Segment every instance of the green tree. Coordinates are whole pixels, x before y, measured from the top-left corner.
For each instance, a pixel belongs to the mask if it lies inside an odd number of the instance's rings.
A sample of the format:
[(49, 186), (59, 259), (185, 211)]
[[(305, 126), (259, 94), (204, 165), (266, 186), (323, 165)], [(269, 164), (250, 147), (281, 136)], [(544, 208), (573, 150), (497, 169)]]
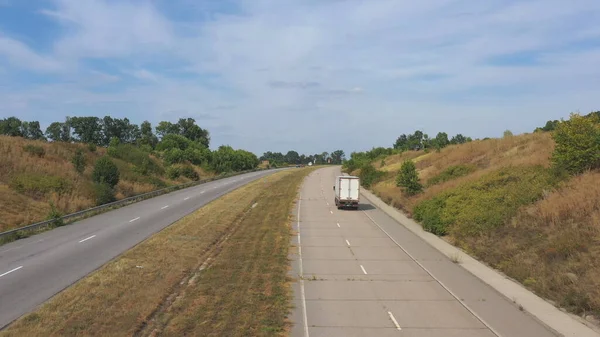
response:
[(102, 139), (102, 126), (98, 117), (74, 117), (70, 119), (70, 125), (77, 136), (77, 141), (85, 143), (93, 143), (99, 145), (104, 145)]
[(294, 151), (288, 151), (288, 152), (285, 156), (285, 161), (289, 164), (299, 164), (300, 158), (298, 152)]
[(144, 121), (140, 126), (140, 133), (141, 135), (138, 143), (141, 145), (148, 145), (152, 147), (154, 149), (158, 143), (158, 138), (153, 134), (151, 123), (147, 121)]
[(552, 161), (555, 168), (566, 171), (572, 174), (578, 174), (590, 169), (595, 169), (600, 168), (600, 118), (596, 116), (584, 117), (578, 114), (572, 113), (569, 120), (559, 123), (552, 135), (556, 145), (552, 157)]
[(45, 134), (47, 138), (53, 141), (61, 141), (62, 139), (62, 123), (58, 122), (52, 122), (46, 129)]
[(46, 140), (45, 136), (44, 138), (44, 134), (41, 130), (39, 121), (32, 121), (30, 122), (23, 122), (22, 125), (22, 133), (24, 138), (35, 140)]
[(96, 161), (92, 175), (93, 181), (100, 184), (106, 184), (112, 188), (118, 184), (120, 178), (120, 174), (117, 166), (107, 157), (103, 156)]
[(3, 135), (11, 136), (16, 137), (21, 137), (23, 136), (22, 131), (22, 124), (21, 120), (15, 117), (11, 117), (4, 119), (0, 120), (0, 134)]
[(451, 144), (463, 144), (469, 141), (468, 138), (461, 134), (457, 134), (456, 136), (452, 137), (452, 139), (450, 141)]
[(177, 124), (179, 128), (179, 134), (189, 139), (202, 145), (207, 148), (209, 147), (210, 139), (209, 133), (207, 130), (203, 129), (197, 125), (194, 119), (190, 118), (185, 119), (181, 117)]
[(71, 161), (76, 171), (81, 174), (84, 172), (86, 164), (85, 157), (82, 150), (78, 148), (74, 156)]
[(396, 185), (404, 188), (405, 193), (409, 195), (414, 195), (419, 193), (423, 190), (423, 186), (420, 182), (417, 170), (414, 162), (410, 160), (405, 160), (402, 165), (396, 179)]
[(343, 150), (337, 150), (331, 153), (332, 163), (333, 164), (338, 165), (342, 164), (343, 160), (345, 159), (345, 155)]
[(505, 138), (508, 138), (513, 136), (513, 133), (509, 130), (505, 130), (503, 134), (504, 139)]

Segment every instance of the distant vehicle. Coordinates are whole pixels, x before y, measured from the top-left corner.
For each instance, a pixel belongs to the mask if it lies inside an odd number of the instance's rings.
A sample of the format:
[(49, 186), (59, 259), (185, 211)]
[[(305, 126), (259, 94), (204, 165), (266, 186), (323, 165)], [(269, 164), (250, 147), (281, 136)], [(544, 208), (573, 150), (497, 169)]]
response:
[(355, 176), (337, 176), (333, 188), (335, 192), (335, 204), (338, 209), (349, 207), (349, 208), (358, 209), (359, 205), (360, 187), (360, 178)]

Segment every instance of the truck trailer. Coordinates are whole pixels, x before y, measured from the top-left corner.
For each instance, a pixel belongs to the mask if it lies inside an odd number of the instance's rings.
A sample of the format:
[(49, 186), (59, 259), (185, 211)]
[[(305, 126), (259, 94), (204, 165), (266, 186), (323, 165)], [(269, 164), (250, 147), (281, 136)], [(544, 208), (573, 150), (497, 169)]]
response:
[(353, 176), (337, 176), (333, 188), (335, 192), (335, 204), (338, 209), (345, 208), (351, 208), (356, 210), (359, 206), (360, 186), (360, 181), (359, 177)]

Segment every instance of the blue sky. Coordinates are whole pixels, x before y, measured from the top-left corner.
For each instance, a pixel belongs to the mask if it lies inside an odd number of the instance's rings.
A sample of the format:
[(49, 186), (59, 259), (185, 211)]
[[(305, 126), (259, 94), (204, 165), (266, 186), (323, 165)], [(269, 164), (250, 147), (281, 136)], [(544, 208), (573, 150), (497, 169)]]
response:
[(376, 146), (390, 146), (398, 135), (420, 129), (433, 136), (439, 131), (475, 137), (500, 136), (506, 128), (516, 133), (529, 132), (547, 120), (567, 117), (570, 111), (588, 112), (600, 109), (600, 2), (596, 0), (489, 0), (434, 0), (419, 2), (392, 0), (73, 0), (0, 0), (0, 118), (14, 115), (24, 120), (38, 120), (45, 126), (66, 116), (109, 115), (129, 118), (136, 123), (192, 117), (211, 132), (213, 147), (224, 144), (257, 152), (295, 150), (307, 154), (343, 148), (347, 153)]

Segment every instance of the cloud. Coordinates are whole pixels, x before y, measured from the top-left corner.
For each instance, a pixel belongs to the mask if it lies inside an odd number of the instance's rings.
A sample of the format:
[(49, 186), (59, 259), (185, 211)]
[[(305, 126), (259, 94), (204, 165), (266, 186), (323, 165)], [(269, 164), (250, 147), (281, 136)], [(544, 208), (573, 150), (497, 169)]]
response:
[(51, 57), (44, 56), (40, 55), (21, 42), (2, 35), (0, 31), (0, 56), (6, 57), (10, 63), (23, 69), (48, 72), (58, 71), (58, 70), (62, 69), (62, 65), (57, 61)]
[[(517, 132), (528, 131), (550, 119), (568, 116), (569, 111), (598, 109), (596, 96), (600, 85), (600, 29), (596, 23), (600, 12), (598, 0), (578, 0), (566, 6), (562, 0), (489, 0), (435, 0), (423, 2), (403, 2), (384, 0), (234, 0), (220, 1), (52, 0), (36, 11), (58, 31), (40, 46), (30, 42), (26, 32), (0, 36), (0, 66), (7, 74), (0, 81), (15, 84), (9, 92), (0, 93), (0, 99), (11, 102), (12, 110), (0, 108), (0, 113), (44, 116), (61, 120), (66, 110), (84, 114), (124, 114), (136, 122), (195, 117), (212, 132), (214, 145), (225, 143), (257, 152), (278, 151), (323, 152), (339, 147), (349, 151), (390, 145), (399, 134), (423, 128), (430, 134), (442, 131), (480, 137), (499, 135), (507, 128)], [(23, 76), (19, 69), (45, 74), (43, 80)]]
[(319, 86), (321, 85), (317, 82), (297, 82), (277, 81), (272, 81), (268, 83), (268, 85), (273, 88), (290, 89), (307, 89), (314, 88)]

